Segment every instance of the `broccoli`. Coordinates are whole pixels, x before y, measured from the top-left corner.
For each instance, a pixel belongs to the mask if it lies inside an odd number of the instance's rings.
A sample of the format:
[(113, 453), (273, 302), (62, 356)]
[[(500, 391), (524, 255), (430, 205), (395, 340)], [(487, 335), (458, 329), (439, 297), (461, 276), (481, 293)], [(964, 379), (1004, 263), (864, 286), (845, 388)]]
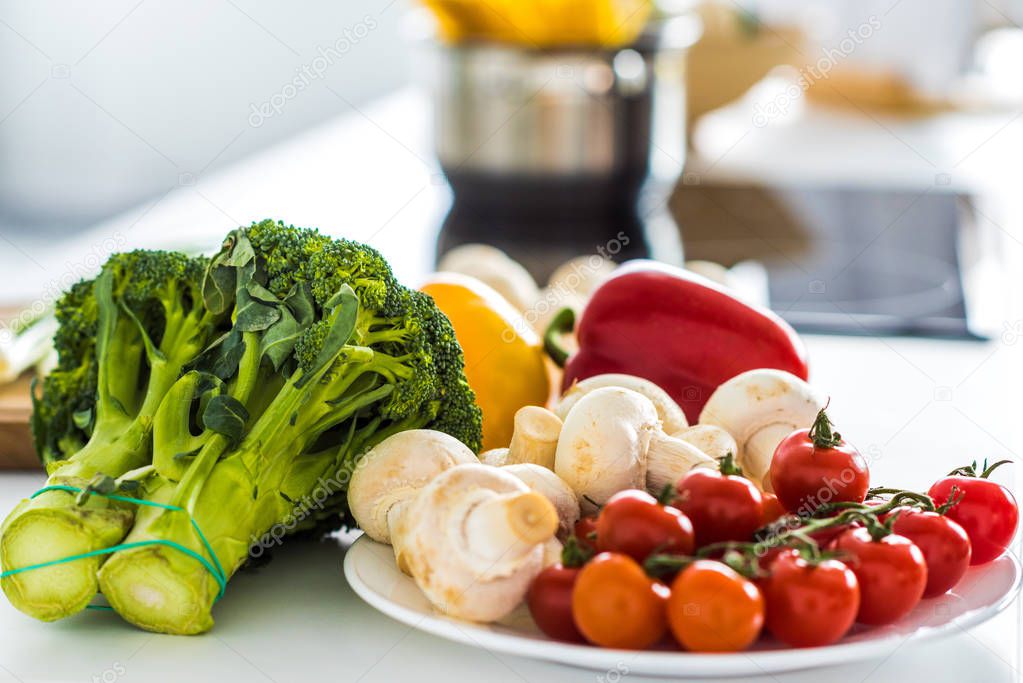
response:
[(129, 622), (153, 631), (186, 634), (203, 632), (212, 626), (211, 608), (222, 587), (209, 570), (193, 557), (165, 545), (171, 541), (213, 561), (193, 526), (201, 529), (227, 579), (246, 561), (252, 544), (279, 525), (290, 528), (321, 519), (341, 506), (345, 485), (360, 456), (389, 435), (405, 429), (432, 428), (448, 432), (478, 452), (481, 444), (481, 415), (464, 375), (462, 354), (449, 322), (428, 296), (401, 286), (380, 254), (367, 246), (266, 220), (231, 233), (207, 268), (202, 288), (208, 310), (231, 315), (232, 329), (199, 355), (166, 396), (154, 420), (152, 474), (141, 483), (145, 498), (185, 510), (143, 507), (124, 543), (148, 544), (115, 552), (98, 573), (101, 590), (114, 609)]
[[(59, 356), (58, 366), (41, 384), (41, 396), (34, 396), (33, 430), (37, 449), (50, 475), (47, 485), (66, 485), (86, 489), (97, 481), (120, 477), (150, 463), (152, 423), (158, 408), (189, 362), (230, 327), (229, 317), (206, 309), (200, 288), (207, 261), (171, 252), (138, 251), (112, 256), (95, 279), (78, 283), (56, 304), (59, 327), (54, 340)], [(3, 523), (0, 551), (4, 571), (110, 546), (120, 541), (132, 526), (134, 507), (98, 496), (81, 496), (53, 489), (20, 504)], [(33, 616), (49, 621), (83, 609), (96, 593), (99, 557), (69, 564), (12, 575), (2, 580), (2, 588), (15, 606)]]

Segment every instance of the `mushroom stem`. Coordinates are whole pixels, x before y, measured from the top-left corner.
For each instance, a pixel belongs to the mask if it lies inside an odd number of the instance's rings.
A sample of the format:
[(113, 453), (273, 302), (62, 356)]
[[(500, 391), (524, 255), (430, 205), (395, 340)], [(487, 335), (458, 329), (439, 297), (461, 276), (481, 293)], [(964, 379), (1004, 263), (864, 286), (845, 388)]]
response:
[(578, 499), (571, 487), (552, 471), (536, 464), (528, 463), (520, 463), (503, 467), (503, 471), (510, 473), (523, 482), (531, 489), (543, 495), (551, 502), (558, 514), (559, 521), (558, 538), (564, 538), (571, 534), (580, 516), (580, 507)]
[(561, 419), (551, 411), (538, 406), (525, 406), (516, 412), (514, 420), (514, 429), (507, 457), (506, 464), (533, 463), (553, 470), (558, 440), (563, 425)]
[(682, 477), (695, 467), (702, 466), (714, 468), (718, 462), (690, 443), (676, 438), (659, 433), (652, 436), (647, 452), (647, 463), (646, 480), (647, 490), (655, 495), (659, 494), (668, 485), (675, 486)]
[(387, 520), (391, 543), (397, 566), (404, 574), (411, 575), (405, 548), (404, 540), (406, 536), (404, 525), (405, 515), (410, 501), (406, 499), (393, 505), (388, 511)]
[(558, 515), (552, 504), (540, 493), (531, 490), (492, 496), (473, 507), (465, 519), (466, 547), (470, 549), (472, 554), (491, 562), (494, 569), (533, 551), (535, 547), (553, 537), (558, 527)]
[(742, 452), (742, 457), (736, 462), (748, 477), (757, 482), (761, 482), (761, 487), (766, 491), (771, 491), (769, 477), (770, 467), (774, 452), (780, 442), (795, 430), (790, 423), (774, 423), (765, 426), (753, 433), (747, 441)]

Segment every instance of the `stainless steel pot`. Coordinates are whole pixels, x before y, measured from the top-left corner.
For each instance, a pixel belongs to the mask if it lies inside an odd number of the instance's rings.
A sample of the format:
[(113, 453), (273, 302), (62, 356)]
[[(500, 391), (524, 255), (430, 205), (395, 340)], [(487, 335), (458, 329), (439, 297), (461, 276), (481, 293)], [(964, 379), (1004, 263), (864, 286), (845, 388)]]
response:
[(494, 45), (475, 44), (440, 48), (434, 81), (436, 151), (444, 169), (462, 172), (549, 176), (612, 176), (654, 170), (678, 176), (685, 153), (684, 52), (699, 36), (698, 20), (685, 15), (662, 23), (649, 30), (635, 45), (619, 50), (581, 49), (540, 50)]
[(666, 199), (681, 173), (685, 154), (684, 52), (699, 37), (699, 20), (685, 15), (655, 26), (628, 48), (613, 50), (589, 49), (544, 50), (477, 44), (441, 48), (433, 75), (436, 151), (455, 198), (438, 240), (438, 255), (464, 242), (484, 242), (499, 246), (526, 266), (542, 282), (558, 264), (570, 257), (593, 253), (611, 242), (626, 246), (616, 253), (618, 259), (652, 256), (675, 263), (681, 260), (681, 241), (666, 209)]

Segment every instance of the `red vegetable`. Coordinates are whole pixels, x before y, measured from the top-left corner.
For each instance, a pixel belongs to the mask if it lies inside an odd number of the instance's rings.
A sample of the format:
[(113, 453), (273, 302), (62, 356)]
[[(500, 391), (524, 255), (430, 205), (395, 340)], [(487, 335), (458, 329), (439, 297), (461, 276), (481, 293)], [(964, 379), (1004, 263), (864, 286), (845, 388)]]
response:
[(828, 645), (837, 641), (846, 633), (855, 621), (860, 605), (860, 589), (856, 576), (846, 565), (836, 559), (826, 559), (815, 562), (808, 561), (797, 551), (789, 549), (781, 553), (770, 566), (769, 576), (760, 583), (766, 601), (767, 629), (779, 640), (793, 647), (808, 647)]
[[(573, 382), (604, 373), (625, 373), (645, 378), (664, 388), (683, 409), (690, 423), (696, 424), (703, 405), (721, 383), (749, 369), (774, 368), (787, 371), (805, 380), (808, 375), (805, 348), (793, 329), (774, 313), (739, 300), (711, 281), (671, 266), (638, 260), (621, 268), (592, 294), (577, 327), (578, 350), (565, 364), (563, 390), (571, 386)], [(572, 318), (559, 316), (546, 336), (547, 349), (556, 361), (565, 361), (566, 353), (557, 345), (556, 334), (571, 328)]]
[(866, 462), (857, 449), (843, 440), (834, 427), (822, 409), (811, 429), (797, 430), (781, 441), (776, 449), (771, 462), (770, 479), (774, 492), (784, 507), (791, 512), (803, 514), (809, 513), (824, 504), (832, 502), (863, 502), (869, 487), (869, 473)]
[(863, 526), (846, 530), (834, 543), (834, 548), (838, 551), (849, 555), (848, 565), (853, 571), (860, 585), (860, 605), (857, 620), (865, 624), (879, 625), (892, 623), (909, 613), (921, 600), (927, 582), (927, 567), (922, 551), (907, 538), (892, 533), (875, 541), (870, 531)]
[(573, 533), (580, 545), (591, 552), (596, 552), (596, 531), (597, 529), (595, 516), (584, 516), (579, 519), (574, 526)]
[(576, 626), (572, 613), (572, 594), (580, 569), (565, 566), (560, 563), (541, 570), (530, 586), (526, 601), (534, 621), (543, 633), (554, 639), (570, 642), (585, 642), (584, 637)]
[(668, 623), (677, 642), (688, 650), (696, 652), (737, 652), (747, 649), (757, 638), (764, 622), (764, 599), (757, 586), (723, 563), (704, 559), (695, 562), (680, 573), (673, 581), (667, 609)]
[(893, 532), (907, 538), (919, 547), (924, 556), (927, 567), (927, 582), (923, 597), (934, 597), (945, 593), (957, 584), (970, 565), (971, 553), (971, 546), (969, 538), (963, 528), (953, 520), (940, 514), (911, 508), (898, 508), (889, 514), (898, 514), (892, 526)]
[(653, 552), (690, 555), (694, 548), (694, 534), (692, 525), (688, 517), (674, 507), (663, 505), (646, 492), (637, 490), (626, 490), (613, 495), (602, 508), (597, 520), (597, 549), (602, 552), (624, 553), (641, 564)]
[(959, 499), (948, 506), (946, 516), (959, 524), (969, 536), (972, 547), (971, 565), (979, 565), (992, 561), (1004, 553), (1014, 537), (1019, 517), (1018, 505), (1012, 493), (1006, 488), (986, 478), (994, 469), (1008, 461), (1002, 461), (987, 468), (978, 475), (974, 466), (959, 469), (934, 484), (928, 492), (937, 505), (945, 506), (950, 499)]
[(748, 479), (730, 472), (736, 471), (727, 457), (722, 463), (720, 471), (701, 467), (693, 469), (680, 480), (677, 487), (678, 494), (673, 503), (678, 508), (689, 518), (693, 525), (697, 547), (723, 541), (749, 541), (756, 530), (762, 526), (764, 515), (762, 494)]
[(761, 525), (765, 526), (779, 519), (785, 515), (786, 511), (774, 493), (766, 492), (762, 492), (762, 520)]
[(659, 641), (667, 630), (666, 604), (668, 599), (668, 590), (666, 586), (649, 578), (639, 564), (628, 556), (616, 553), (600, 553), (580, 571), (573, 591), (572, 612), (576, 625), (589, 642), (605, 647), (629, 649), (645, 649)]

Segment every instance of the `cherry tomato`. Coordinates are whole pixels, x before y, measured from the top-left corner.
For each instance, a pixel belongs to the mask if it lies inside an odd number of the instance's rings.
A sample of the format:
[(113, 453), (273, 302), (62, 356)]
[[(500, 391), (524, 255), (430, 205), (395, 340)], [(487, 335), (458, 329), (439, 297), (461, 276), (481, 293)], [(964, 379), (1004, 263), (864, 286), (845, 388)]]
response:
[(762, 492), (762, 513), (761, 526), (765, 526), (779, 519), (785, 515), (786, 511), (775, 494), (768, 492)]
[(907, 538), (920, 548), (927, 566), (927, 583), (923, 596), (927, 598), (944, 594), (958, 583), (970, 565), (971, 553), (971, 545), (968, 535), (960, 525), (951, 519), (935, 512), (924, 511), (912, 508), (898, 508), (889, 514), (898, 514), (892, 526), (894, 532)]
[(969, 537), (972, 547), (971, 565), (978, 565), (990, 562), (1002, 555), (1014, 538), (1019, 516), (1019, 510), (1015, 498), (1008, 489), (993, 481), (980, 477), (955, 475), (944, 478), (934, 484), (928, 493), (937, 505), (944, 505), (952, 496), (954, 487), (956, 496), (962, 496), (944, 515), (959, 524)]
[(527, 594), (527, 604), (535, 623), (545, 634), (554, 639), (572, 642), (584, 642), (584, 638), (576, 626), (572, 614), (572, 594), (580, 569), (567, 567), (559, 563), (543, 569), (533, 581)]
[(865, 624), (878, 625), (891, 623), (906, 615), (919, 603), (927, 583), (927, 566), (922, 551), (908, 539), (895, 533), (875, 541), (866, 527), (857, 527), (845, 531), (834, 543), (835, 549), (850, 556), (845, 563), (852, 569), (859, 583), (861, 600), (857, 620)]
[(774, 492), (784, 507), (792, 513), (806, 514), (829, 502), (863, 502), (869, 487), (869, 474), (866, 462), (857, 449), (844, 441), (832, 429), (832, 425), (822, 409), (812, 428), (795, 431), (780, 442), (773, 455), (770, 470), (770, 477)]
[(744, 650), (757, 639), (764, 622), (764, 599), (756, 585), (722, 563), (710, 560), (697, 560), (678, 575), (671, 585), (671, 593), (668, 603), (668, 621), (672, 633), (680, 645), (691, 651), (700, 652), (735, 652)]
[(592, 552), (596, 552), (596, 522), (597, 518), (594, 516), (586, 516), (579, 519), (575, 524), (573, 533), (581, 546)]
[(611, 497), (602, 509), (597, 520), (597, 549), (602, 552), (614, 552), (623, 553), (642, 563), (651, 553), (691, 554), (694, 547), (693, 527), (688, 517), (674, 507), (662, 505), (654, 497), (643, 491), (627, 490), (618, 493)]
[(693, 469), (680, 480), (677, 486), (678, 495), (672, 504), (689, 517), (694, 529), (696, 546), (700, 547), (713, 543), (725, 541), (749, 541), (756, 530), (763, 525), (763, 499), (759, 490), (746, 478), (702, 467)]
[(856, 576), (846, 565), (836, 559), (826, 559), (811, 564), (797, 551), (789, 549), (781, 553), (771, 565), (768, 577), (761, 583), (766, 605), (766, 626), (770, 633), (785, 644), (795, 647), (811, 647), (831, 644), (843, 637), (855, 621), (860, 607), (860, 589)]
[(579, 630), (589, 642), (604, 647), (630, 649), (645, 649), (660, 640), (667, 630), (666, 615), (667, 587), (649, 578), (639, 564), (629, 556), (619, 553), (600, 553), (580, 570), (572, 595), (572, 615)]

